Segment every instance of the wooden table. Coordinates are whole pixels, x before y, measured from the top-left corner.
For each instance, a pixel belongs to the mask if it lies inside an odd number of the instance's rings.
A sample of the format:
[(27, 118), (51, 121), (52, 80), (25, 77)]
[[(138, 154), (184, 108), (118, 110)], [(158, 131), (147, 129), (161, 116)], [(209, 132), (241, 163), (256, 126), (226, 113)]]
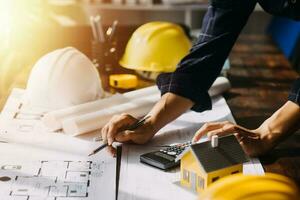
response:
[[(228, 73), (228, 77), (232, 84), (232, 88), (225, 96), (235, 118), (237, 123), (248, 128), (256, 128), (266, 119), (287, 101), (288, 95), (292, 82), (299, 76), (291, 67), (287, 60), (268, 36), (258, 35), (242, 35), (238, 40), (230, 56), (231, 68)], [(260, 158), (266, 172), (273, 172), (283, 174), (288, 176), (295, 180), (300, 187), (300, 134), (296, 133), (278, 146), (268, 154)]]
[[(238, 124), (250, 128), (256, 128), (265, 120), (270, 116), (287, 101), (288, 96), (291, 85), (295, 79), (299, 76), (291, 67), (289, 62), (273, 42), (270, 37), (263, 35), (242, 35), (239, 38), (230, 55), (231, 68), (228, 72), (228, 77), (232, 85), (231, 90), (225, 94), (226, 100)], [(297, 182), (300, 188), (300, 132), (295, 134), (283, 142), (268, 154), (260, 158), (266, 172), (270, 172), (279, 173), (290, 177)], [(155, 83), (143, 80), (140, 83), (140, 88)], [(107, 87), (108, 91), (112, 92), (117, 90)], [(123, 71), (116, 67), (115, 72)], [(132, 71), (124, 71), (132, 73)]]

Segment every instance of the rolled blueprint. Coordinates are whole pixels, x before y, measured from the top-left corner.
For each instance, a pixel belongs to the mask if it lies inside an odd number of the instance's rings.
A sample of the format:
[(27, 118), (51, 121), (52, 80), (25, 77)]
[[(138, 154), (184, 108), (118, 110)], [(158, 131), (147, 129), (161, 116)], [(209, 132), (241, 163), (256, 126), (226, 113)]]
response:
[(160, 93), (153, 95), (141, 99), (136, 99), (126, 103), (118, 105), (105, 109), (71, 118), (68, 118), (62, 121), (63, 130), (65, 134), (74, 136), (93, 131), (101, 128), (110, 120), (112, 116), (122, 113), (127, 113), (136, 117), (141, 117), (149, 112), (154, 105), (160, 98)]
[(223, 94), (224, 92), (228, 91), (231, 87), (230, 83), (228, 79), (224, 77), (218, 77), (215, 81), (212, 86), (209, 90), (208, 92), (211, 97), (212, 97)]
[[(18, 146), (31, 147), (35, 147), (40, 149), (49, 150), (52, 152), (62, 152), (71, 154), (75, 155), (79, 155), (86, 156), (92, 151), (99, 146), (99, 142), (92, 142), (88, 141), (75, 137), (70, 137), (66, 135), (60, 134), (54, 134), (51, 132), (26, 132), (26, 134), (22, 134), (22, 132), (13, 131), (9, 130), (5, 130), (1, 135), (0, 140), (4, 140), (8, 143), (15, 144)], [(21, 122), (16, 122), (19, 123)]]
[(50, 129), (51, 131), (55, 131), (61, 129), (62, 129), (62, 124), (61, 122), (66, 119), (85, 114), (97, 111), (103, 109), (111, 107), (119, 104), (126, 103), (135, 99), (141, 98), (145, 98), (147, 96), (155, 94), (159, 94), (159, 89), (155, 86), (151, 86), (153, 87), (149, 87), (129, 92), (122, 94), (117, 94), (113, 96), (107, 98), (94, 101), (66, 108), (46, 113), (42, 119), (42, 121), (46, 127)]
[[(108, 98), (95, 101), (75, 106), (60, 110), (50, 112), (45, 115), (42, 120), (47, 127), (53, 130), (63, 129), (66, 134), (73, 135), (78, 135), (101, 128), (102, 126), (106, 124), (113, 115), (124, 113), (128, 113), (133, 115), (137, 117), (145, 115), (151, 108), (159, 98), (159, 91), (156, 86), (151, 87), (113, 96)], [(224, 77), (218, 77), (209, 91), (210, 96), (217, 96), (230, 89), (230, 84), (228, 79)], [(155, 96), (155, 98), (151, 97)], [(155, 99), (155, 101), (151, 100)]]

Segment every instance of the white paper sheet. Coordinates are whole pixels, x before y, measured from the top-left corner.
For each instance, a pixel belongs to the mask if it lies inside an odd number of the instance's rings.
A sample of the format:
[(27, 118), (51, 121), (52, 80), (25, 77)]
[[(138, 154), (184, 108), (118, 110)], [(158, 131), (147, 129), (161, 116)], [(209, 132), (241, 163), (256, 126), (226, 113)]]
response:
[(159, 100), (160, 96), (159, 94), (153, 94), (155, 95), (148, 96), (144, 98), (136, 99), (123, 104), (121, 104), (97, 111), (82, 115), (76, 116), (77, 117), (68, 118), (62, 121), (62, 127), (65, 134), (74, 136), (101, 129), (113, 116), (123, 113), (127, 113), (133, 116), (137, 117), (141, 117), (147, 114), (155, 104)]
[(119, 189), (118, 200), (155, 200), (182, 199), (180, 200), (189, 199), (194, 199), (198, 196), (196, 194), (185, 189), (181, 187), (179, 183), (180, 177), (179, 168), (166, 172), (160, 170), (152, 167), (147, 166), (144, 164), (140, 163), (139, 158), (140, 155), (154, 150), (159, 148), (145, 146), (123, 145), (122, 150), (122, 158), (120, 176), (119, 185)]
[[(20, 106), (20, 99), (25, 91), (17, 89), (14, 89), (5, 106), (0, 116), (0, 140), (5, 140), (15, 143), (20, 143), (23, 145), (7, 144), (0, 144), (0, 155), (4, 162), (15, 162), (16, 160), (22, 162), (26, 173), (37, 173), (37, 164), (41, 161), (49, 160), (53, 162), (58, 161), (82, 161), (86, 160), (99, 161), (103, 159), (106, 167), (102, 179), (97, 180), (97, 190), (92, 188), (88, 190), (96, 196), (88, 197), (94, 199), (112, 199), (114, 194), (115, 178), (115, 160), (108, 155), (96, 154), (96, 156), (91, 158), (85, 156), (99, 144), (93, 143), (47, 130), (39, 120), (33, 118), (46, 111), (41, 108), (27, 108)], [(187, 141), (191, 139), (197, 129), (199, 129), (203, 123), (210, 121), (221, 121), (226, 120), (234, 122), (234, 120), (224, 98), (218, 97), (213, 100), (213, 110), (201, 113), (187, 112), (176, 120), (165, 127), (157, 134), (147, 146), (124, 146), (123, 151), (120, 179), (119, 192), (119, 199), (140, 199), (144, 200), (161, 199), (195, 199), (198, 195), (181, 187), (179, 184), (180, 177), (178, 168), (170, 172), (165, 172), (144, 165), (139, 162), (139, 155), (156, 149), (153, 146)], [(252, 159), (249, 163), (244, 165), (244, 173), (255, 174), (264, 174), (263, 169), (258, 159)], [(63, 176), (64, 171), (53, 171), (51, 167), (43, 171), (47, 174), (52, 175)], [(66, 178), (84, 181), (85, 178), (80, 179), (80, 174), (76, 173), (69, 173)], [(50, 190), (53, 193), (65, 193), (64, 188), (59, 186)], [(9, 190), (10, 186), (5, 186), (0, 184), (0, 195), (2, 198), (1, 191)], [(21, 119), (16, 119), (15, 115), (20, 109), (25, 116), (21, 114)], [(76, 185), (79, 193), (82, 188), (80, 185)], [(96, 198), (98, 191), (102, 198)], [(77, 164), (70, 165), (76, 170)], [(56, 200), (66, 199), (63, 196), (56, 199)], [(47, 197), (47, 200), (55, 200), (52, 197)], [(17, 200), (23, 197), (11, 198)], [(76, 200), (81, 200), (81, 197), (76, 197)], [(23, 159), (26, 154), (26, 160)], [(107, 154), (104, 150), (102, 153)], [(71, 200), (70, 196), (67, 200)], [(41, 200), (39, 196), (37, 199)]]
[(128, 102), (133, 100), (150, 96), (153, 94), (159, 94), (159, 89), (155, 86), (151, 86), (153, 87), (149, 87), (141, 89), (136, 90), (122, 94), (117, 94), (107, 98), (94, 101), (74, 106), (66, 108), (59, 110), (52, 111), (48, 113), (46, 113), (42, 119), (43, 123), (52, 130), (55, 130), (62, 129), (62, 121), (68, 118), (75, 117), (79, 117), (77, 116), (82, 115), (94, 112), (100, 110), (121, 104), (128, 103)]
[(195, 133), (203, 124), (207, 122), (222, 121), (228, 121), (235, 122), (230, 110), (226, 103), (225, 99), (222, 97), (217, 97), (212, 100), (212, 110), (207, 111), (199, 113), (191, 111), (185, 113), (179, 117), (174, 121), (167, 125), (159, 131), (149, 144), (152, 145), (159, 145), (175, 143), (179, 143), (191, 140)]
[[(99, 100), (78, 105), (59, 110), (53, 111), (45, 114), (42, 120), (46, 126), (53, 130), (57, 130), (63, 128), (65, 133), (71, 135), (76, 135), (84, 133), (87, 131), (98, 129), (102, 127), (114, 114), (128, 113), (136, 117), (143, 116), (148, 113), (155, 103), (159, 100), (160, 96), (160, 92), (156, 86), (145, 88), (125, 93), (121, 95), (115, 95), (105, 99)], [(224, 77), (218, 77), (216, 81), (213, 84), (209, 91), (210, 96), (215, 96), (220, 94), (226, 91), (230, 88), (230, 84), (228, 79)]]
[[(186, 113), (159, 131), (159, 132), (148, 145), (139, 146), (135, 145), (123, 145), (121, 167), (119, 185), (119, 200), (151, 200), (174, 199), (184, 200), (197, 199), (197, 194), (179, 186), (180, 176), (179, 167), (169, 172), (165, 172), (147, 165), (140, 163), (139, 158), (141, 154), (153, 151), (159, 149), (158, 145), (169, 144), (191, 140), (196, 130), (200, 128), (205, 122), (214, 121), (222, 121), (226, 120), (234, 122), (230, 109), (228, 107), (224, 98), (220, 97), (213, 100), (213, 109), (202, 113), (190, 112), (192, 111)], [(264, 174), (263, 169), (258, 159), (251, 159), (249, 163), (244, 164), (244, 174)], [(208, 139), (202, 138), (203, 142)]]
[[(53, 145), (54, 147), (59, 149), (59, 146), (64, 146), (60, 144), (62, 144), (70, 138), (72, 138), (73, 142), (84, 142), (83, 140), (78, 138), (74, 138), (64, 135), (62, 131), (58, 131), (54, 132), (45, 127), (41, 121), (39, 117), (34, 118), (33, 116), (40, 116), (47, 111), (42, 108), (30, 108), (25, 106), (21, 103), (24, 90), (15, 88), (11, 93), (0, 115), (0, 136), (5, 137), (12, 142), (28, 144), (37, 145), (45, 147), (50, 147)], [(87, 137), (80, 137), (88, 140), (95, 135), (100, 133), (97, 131), (92, 133)], [(77, 151), (76, 147), (70, 150)], [(69, 148), (63, 147), (65, 150)], [(52, 135), (56, 135), (55, 137)]]
[[(24, 90), (15, 89), (11, 94), (0, 116), (0, 158), (0, 177), (5, 177), (11, 180), (4, 182), (0, 180), (0, 199), (11, 200), (27, 199), (30, 194), (29, 200), (41, 200), (45, 199), (50, 200), (70, 200), (74, 199), (79, 200), (115, 200), (116, 188), (116, 160), (104, 150), (91, 157), (86, 156), (101, 144), (100, 143), (92, 142), (78, 138), (65, 135), (58, 132), (51, 132), (45, 128), (41, 122), (39, 117), (32, 117), (41, 115), (45, 111), (40, 108), (25, 108), (21, 106), (21, 98)], [(16, 113), (23, 114), (16, 118)], [(9, 143), (3, 143), (4, 140)]]
[(1, 144), (0, 146), (0, 154), (1, 158), (0, 165), (0, 176), (10, 177), (10, 181), (0, 182), (0, 194), (1, 198), (15, 196), (11, 199), (17, 199), (17, 196), (26, 196), (34, 197), (38, 199), (43, 199), (47, 197), (57, 196), (64, 197), (75, 197), (82, 200), (115, 200), (116, 172), (116, 164), (115, 159), (110, 156), (107, 151), (102, 151), (92, 157), (77, 154), (32, 147), (27, 145), (13, 144)]

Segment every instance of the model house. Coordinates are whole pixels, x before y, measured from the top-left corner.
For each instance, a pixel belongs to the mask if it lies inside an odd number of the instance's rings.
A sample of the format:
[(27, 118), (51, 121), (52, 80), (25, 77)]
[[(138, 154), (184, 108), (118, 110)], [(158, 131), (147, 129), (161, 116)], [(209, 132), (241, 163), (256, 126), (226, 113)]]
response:
[(237, 140), (234, 135), (230, 135), (223, 137), (213, 136), (212, 140), (206, 142), (194, 144), (188, 149), (181, 154), (181, 185), (190, 189), (197, 192), (200, 192), (212, 183), (225, 176), (233, 174), (240, 173), (243, 171), (243, 163), (249, 160), (248, 158)]

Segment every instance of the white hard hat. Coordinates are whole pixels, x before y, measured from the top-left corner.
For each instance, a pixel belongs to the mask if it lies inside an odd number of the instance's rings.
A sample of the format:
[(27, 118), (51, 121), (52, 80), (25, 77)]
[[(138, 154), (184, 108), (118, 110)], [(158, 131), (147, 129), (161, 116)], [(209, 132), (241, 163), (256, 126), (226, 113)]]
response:
[(80, 104), (98, 99), (104, 96), (104, 92), (101, 83), (97, 70), (91, 61), (82, 53), (76, 49), (71, 47), (56, 50), (47, 54), (40, 59), (38, 61), (32, 69), (27, 84), (25, 99), (25, 103), (28, 103), (32, 107), (39, 107), (46, 108), (50, 110), (63, 108)]

